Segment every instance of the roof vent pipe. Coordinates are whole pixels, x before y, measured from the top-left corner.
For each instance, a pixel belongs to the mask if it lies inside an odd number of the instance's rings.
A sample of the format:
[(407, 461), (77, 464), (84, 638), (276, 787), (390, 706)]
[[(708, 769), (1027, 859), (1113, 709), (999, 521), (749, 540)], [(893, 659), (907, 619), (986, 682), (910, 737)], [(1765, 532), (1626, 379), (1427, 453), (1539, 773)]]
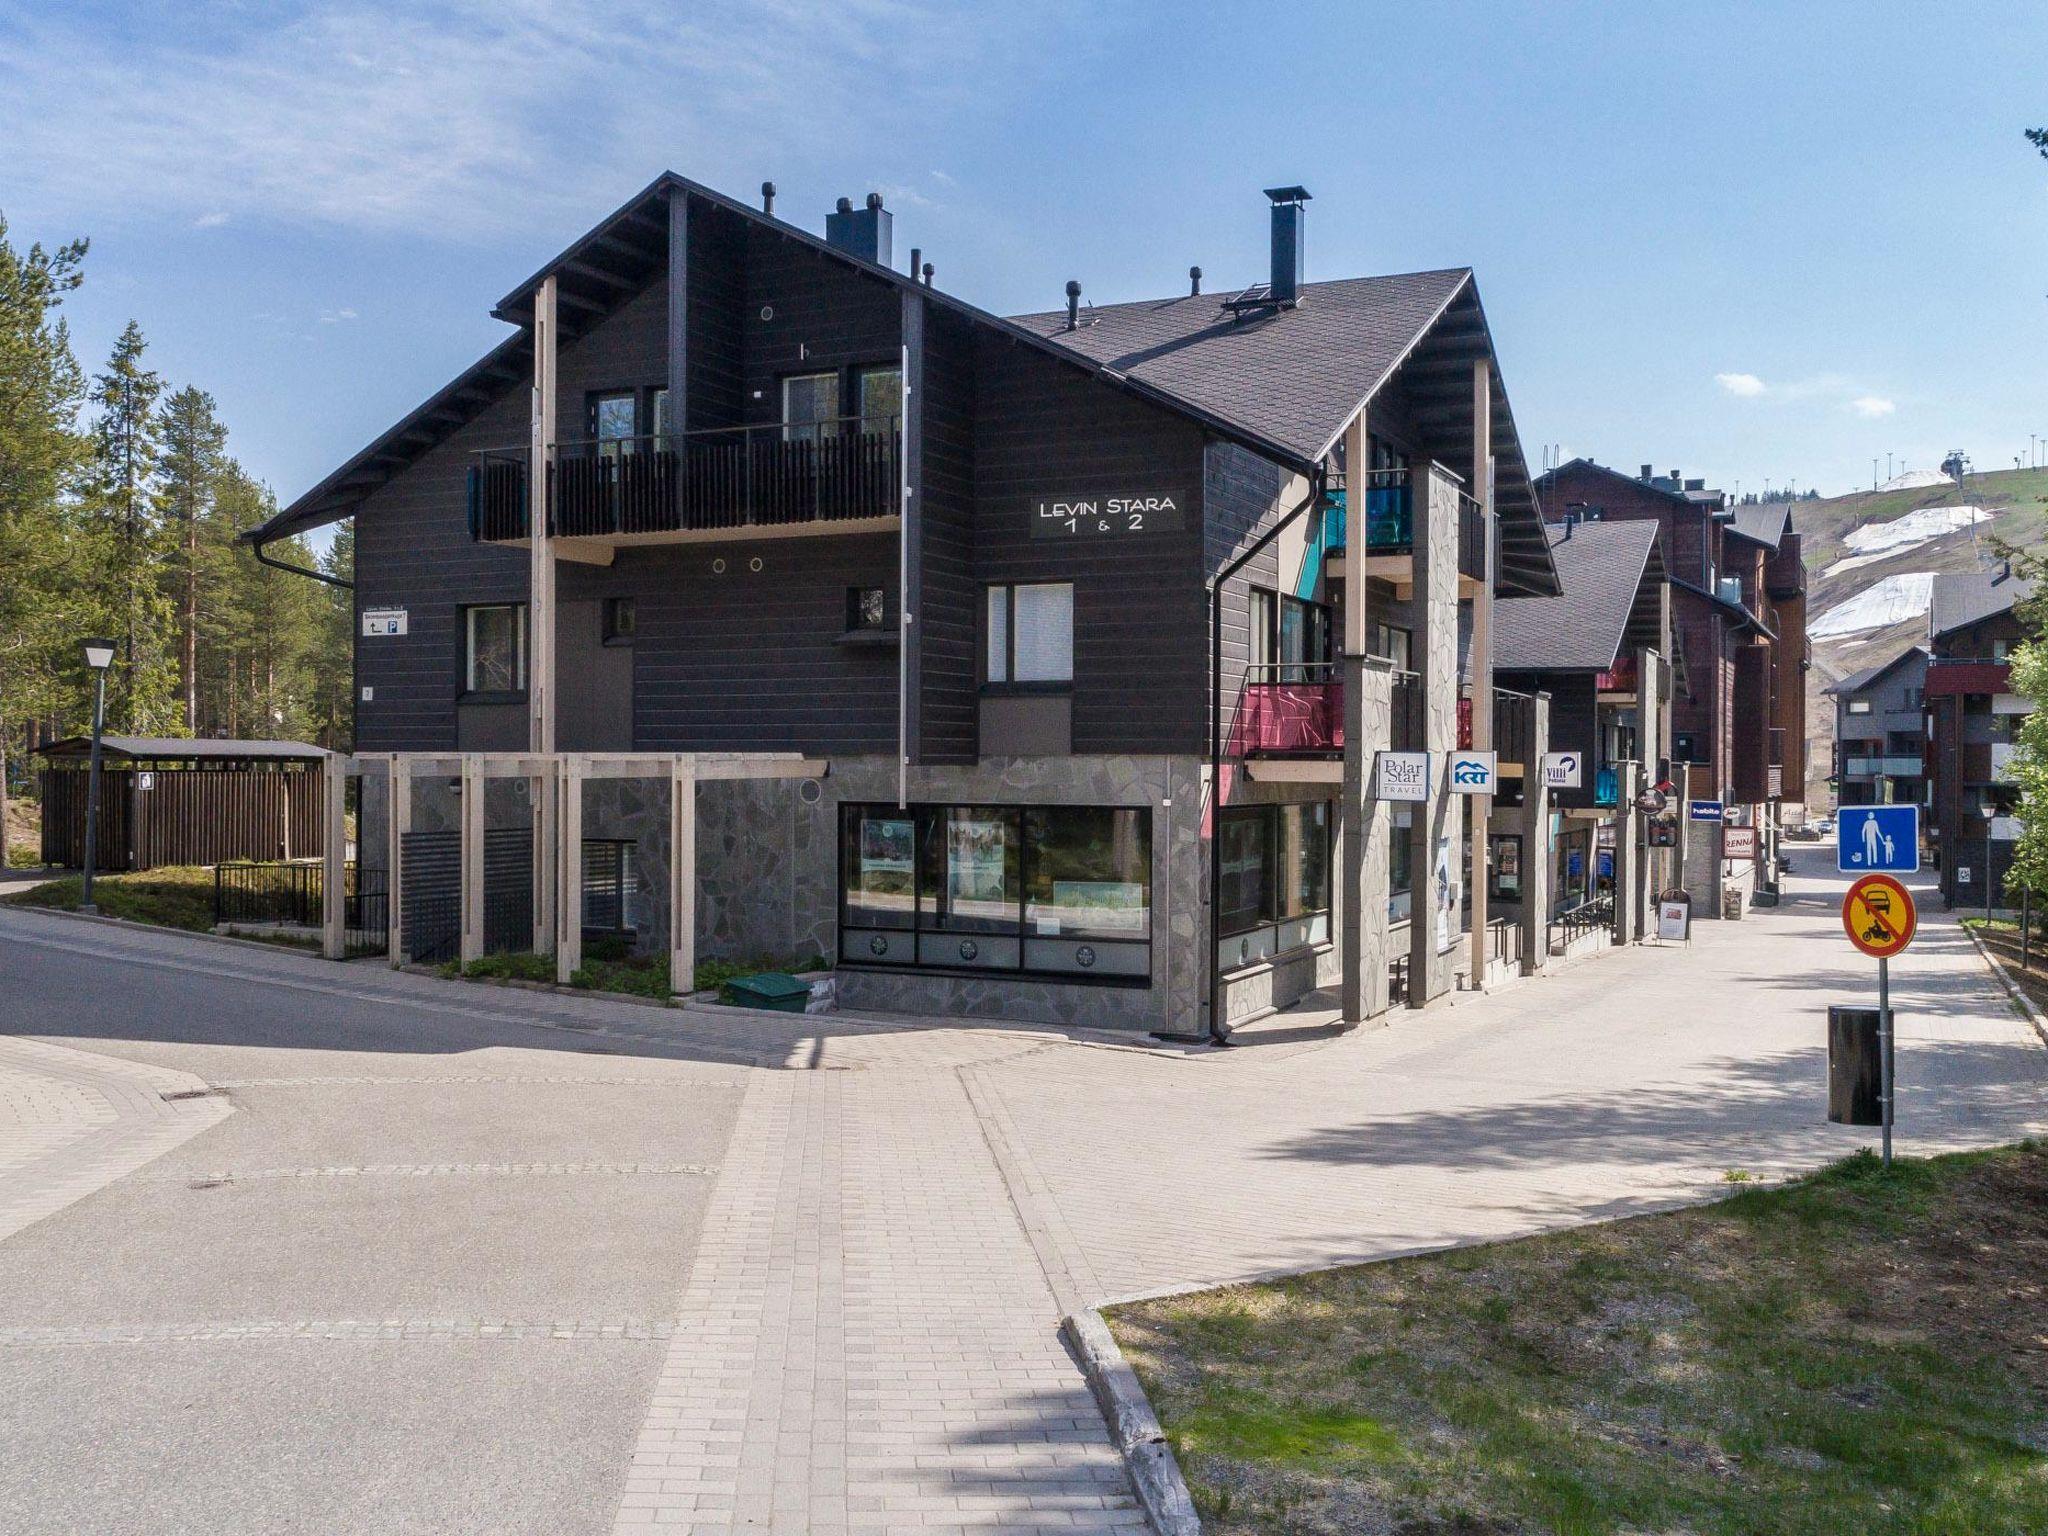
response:
[(762, 210), (765, 215), (773, 216), (776, 187), (773, 181), (764, 181), (761, 185)]
[(912, 247), (910, 255), (909, 273), (915, 283), (917, 279), (921, 262), (921, 248)]
[(1276, 304), (1291, 305), (1298, 302), (1305, 271), (1305, 204), (1311, 196), (1302, 186), (1265, 189), (1265, 194), (1271, 202), (1271, 252), (1270, 297)]
[(1067, 302), (1067, 317), (1066, 330), (1071, 331), (1078, 329), (1079, 319), (1079, 305), (1082, 289), (1079, 281), (1071, 279), (1064, 285)]
[(925, 287), (933, 286), (934, 267), (932, 263), (928, 261), (922, 264), (921, 271)]
[(1190, 296), (1199, 296), (1201, 292), (1202, 268), (1198, 265), (1192, 265), (1189, 269), (1190, 289)]
[(891, 265), (893, 216), (884, 208), (881, 194), (870, 192), (863, 208), (855, 211), (849, 198), (838, 198), (835, 212), (826, 219), (826, 239), (829, 244), (861, 259), (883, 266)]
[(1649, 481), (1653, 478), (1654, 472), (1654, 468), (1652, 464), (1648, 463), (1644, 463), (1641, 468), (1639, 479), (1645, 482)]

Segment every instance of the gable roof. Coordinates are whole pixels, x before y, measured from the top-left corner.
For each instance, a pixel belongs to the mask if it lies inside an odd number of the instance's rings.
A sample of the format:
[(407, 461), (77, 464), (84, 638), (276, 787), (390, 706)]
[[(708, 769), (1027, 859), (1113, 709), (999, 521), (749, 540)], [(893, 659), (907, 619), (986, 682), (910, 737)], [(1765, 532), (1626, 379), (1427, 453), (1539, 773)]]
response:
[[(101, 734), (103, 756), (142, 761), (175, 761), (193, 759), (235, 760), (264, 759), (315, 761), (330, 755), (318, 746), (293, 741), (145, 737)], [(36, 750), (44, 757), (69, 759), (89, 756), (91, 737), (75, 736), (47, 743)]]
[(1913, 645), (1892, 657), (1861, 669), (1840, 679), (1822, 691), (1827, 695), (1847, 695), (1864, 691), (1901, 665), (1917, 657), (1924, 662), (1930, 654), (1924, 645)]
[(1962, 628), (2008, 611), (2034, 594), (2030, 582), (2010, 574), (2008, 566), (1936, 575), (1930, 594), (1929, 637), (1937, 639)]
[[(1437, 340), (1492, 358), (1492, 347), (1469, 269), (1306, 285), (1303, 305), (1234, 323), (1226, 346), (1213, 323), (1218, 312), (1181, 311), (1178, 321), (1158, 320), (1162, 304), (1114, 306), (1128, 315), (1106, 330), (1101, 323), (1064, 333), (1065, 314), (1004, 319), (674, 172), (664, 172), (500, 300), (492, 315), (522, 328), (315, 486), (243, 538), (259, 545), (347, 517), (364, 498), (531, 373), (533, 306), (544, 279), (557, 276), (560, 337), (571, 342), (655, 279), (667, 264), (672, 196), (699, 201), (1035, 349), (1122, 391), (1149, 401), (1297, 473), (1311, 473), (1361, 404), (1448, 314)], [(1496, 364), (1492, 371), (1496, 501), (1501, 513), (1503, 577), (1540, 592), (1554, 583), (1527, 470)], [(1154, 317), (1147, 341), (1134, 326), (1147, 311)]]
[(1505, 598), (1494, 607), (1495, 666), (1498, 671), (1599, 671), (1612, 667), (1619, 655), (1644, 579), (1663, 580), (1657, 525), (1645, 519), (1582, 522), (1570, 529), (1553, 524), (1548, 532), (1561, 590), (1557, 596)]
[(1727, 511), (1727, 526), (1729, 531), (1771, 550), (1776, 549), (1790, 528), (1792, 506), (1787, 501), (1736, 505)]
[(1430, 374), (1417, 377), (1418, 411), (1433, 408), (1470, 431), (1472, 362), (1489, 362), (1495, 499), (1502, 526), (1502, 577), (1537, 593), (1554, 588), (1539, 511), (1471, 269), (1457, 268), (1303, 284), (1300, 303), (1287, 309), (1260, 305), (1239, 313), (1227, 291), (1090, 307), (1071, 331), (1064, 310), (1015, 315), (1014, 323), (1123, 377), (1142, 381), (1251, 430), (1313, 463), (1330, 453), (1357, 412), (1421, 351), (1430, 353)]

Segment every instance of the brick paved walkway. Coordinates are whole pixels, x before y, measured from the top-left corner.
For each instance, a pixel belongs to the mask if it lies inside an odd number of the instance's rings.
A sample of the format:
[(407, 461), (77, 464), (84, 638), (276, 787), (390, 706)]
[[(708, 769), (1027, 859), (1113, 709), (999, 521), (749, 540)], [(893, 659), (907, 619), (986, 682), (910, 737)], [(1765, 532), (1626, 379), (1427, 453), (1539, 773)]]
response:
[(32, 1040), (0, 1036), (0, 1241), (145, 1165), (231, 1113), (225, 1100), (208, 1096), (205, 1083), (188, 1073), (117, 1060)]
[[(1704, 924), (1691, 947), (1623, 951), (1488, 995), (1350, 1036), (1295, 1032), (1221, 1053), (1097, 1047), (1056, 1033), (863, 1018), (787, 1019), (712, 1010), (657, 1011), (233, 951), (197, 958), (189, 940), (77, 930), (79, 947), (112, 942), (189, 972), (227, 965), (285, 988), (400, 1001), (430, 1019), (514, 1019), (602, 1039), (628, 1054), (645, 1042), (753, 1067), (725, 1157), (712, 1164), (603, 1164), (710, 1183), (709, 1208), (672, 1317), (588, 1318), (572, 1326), (664, 1340), (665, 1359), (627, 1470), (615, 1531), (838, 1533), (1116, 1530), (1143, 1524), (1080, 1373), (1057, 1340), (1058, 1318), (1073, 1306), (1517, 1234), (1712, 1196), (1732, 1168), (1774, 1178), (1843, 1154), (1872, 1135), (1824, 1124), (1824, 1005), (1868, 996), (1873, 973), (1838, 937), (1831, 876), (1793, 881), (1793, 902), (1734, 924)], [(1901, 1146), (1912, 1153), (2048, 1131), (2048, 1058), (1952, 923), (1932, 912), (1893, 980), (1901, 1027)], [(84, 1139), (95, 1100), (51, 1061), (15, 1111), (25, 1157), (37, 1136)], [(273, 1178), (396, 1178), (442, 1164), (256, 1165)], [(519, 1315), (426, 1323), (462, 1337), (518, 1336), (547, 1322)], [(71, 1335), (45, 1324), (0, 1343), (57, 1347)], [(468, 1173), (546, 1173), (554, 1164), (488, 1164)], [(316, 1073), (247, 1083), (359, 1081)], [(315, 1331), (377, 1325), (311, 1318)], [(72, 943), (51, 925), (35, 941)]]

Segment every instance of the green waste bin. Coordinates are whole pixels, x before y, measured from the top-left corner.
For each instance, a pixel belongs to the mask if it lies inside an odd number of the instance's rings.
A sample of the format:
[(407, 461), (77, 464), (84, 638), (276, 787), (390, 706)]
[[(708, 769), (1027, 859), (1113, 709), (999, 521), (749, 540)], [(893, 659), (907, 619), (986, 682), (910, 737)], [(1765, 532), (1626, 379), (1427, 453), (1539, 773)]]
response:
[(790, 1013), (804, 1013), (810, 994), (810, 984), (786, 973), (763, 973), (729, 980), (721, 989), (721, 1001), (729, 1005)]

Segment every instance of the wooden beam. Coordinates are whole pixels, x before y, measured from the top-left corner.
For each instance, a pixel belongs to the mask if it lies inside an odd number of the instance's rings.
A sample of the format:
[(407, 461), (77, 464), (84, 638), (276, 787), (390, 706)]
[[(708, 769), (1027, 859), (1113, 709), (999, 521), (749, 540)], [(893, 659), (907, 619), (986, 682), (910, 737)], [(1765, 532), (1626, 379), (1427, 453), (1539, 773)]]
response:
[(412, 793), (410, 765), (399, 753), (389, 757), (387, 781), (387, 957), (392, 968), (402, 967), (408, 960), (403, 924), (403, 844), (410, 827)]
[(462, 759), (459, 851), (460, 887), (460, 959), (464, 967), (483, 956), (484, 950), (484, 900), (485, 780), (478, 757), (468, 753)]
[(682, 996), (694, 990), (695, 950), (696, 838), (696, 764), (690, 756), (680, 754), (671, 760), (670, 913), (670, 962), (672, 995)]
[(548, 514), (548, 470), (557, 433), (558, 340), (557, 279), (550, 273), (537, 292), (534, 325), (534, 363), (528, 496), (529, 536), (530, 540), (528, 634), (529, 748), (543, 755), (554, 751), (557, 713), (555, 665), (555, 558)]
[(678, 434), (687, 429), (688, 303), (688, 263), (690, 236), (688, 194), (676, 188), (669, 193), (669, 245), (667, 271), (667, 345), (666, 368), (668, 421), (656, 426)]
[(346, 759), (334, 754), (323, 761), (322, 952), (328, 960), (345, 959), (346, 847)]
[(560, 853), (556, 861), (558, 930), (555, 945), (557, 983), (569, 985), (582, 960), (583, 894), (582, 867), (584, 759), (573, 753), (562, 758), (559, 767), (556, 839)]

